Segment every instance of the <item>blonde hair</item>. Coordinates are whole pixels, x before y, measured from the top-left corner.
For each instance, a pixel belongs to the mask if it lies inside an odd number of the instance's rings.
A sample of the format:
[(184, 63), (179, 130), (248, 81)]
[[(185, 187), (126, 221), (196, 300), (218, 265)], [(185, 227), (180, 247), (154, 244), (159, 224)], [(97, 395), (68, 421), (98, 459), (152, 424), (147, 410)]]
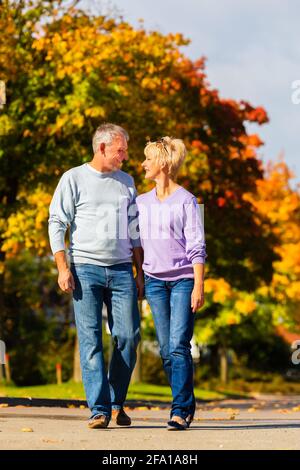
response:
[(168, 167), (168, 172), (169, 176), (173, 179), (175, 178), (183, 162), (186, 155), (186, 148), (184, 143), (181, 139), (177, 139), (167, 136), (162, 138), (155, 142), (148, 142), (144, 150), (145, 157), (153, 157), (160, 165)]

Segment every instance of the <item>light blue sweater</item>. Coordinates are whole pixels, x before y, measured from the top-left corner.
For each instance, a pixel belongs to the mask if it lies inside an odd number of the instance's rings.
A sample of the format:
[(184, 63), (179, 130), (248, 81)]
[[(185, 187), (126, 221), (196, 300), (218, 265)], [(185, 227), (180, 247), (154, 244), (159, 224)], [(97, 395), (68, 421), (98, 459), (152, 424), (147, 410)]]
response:
[(138, 222), (136, 202), (136, 191), (133, 178), (126, 173), (120, 170), (102, 173), (93, 168), (86, 163), (69, 170), (63, 174), (54, 193), (49, 210), (49, 234), (50, 244), (53, 255), (57, 252), (65, 249), (65, 233), (70, 226), (70, 237), (69, 250), (70, 262), (97, 264), (103, 266), (108, 266), (132, 261), (132, 247), (141, 246), (138, 231)]

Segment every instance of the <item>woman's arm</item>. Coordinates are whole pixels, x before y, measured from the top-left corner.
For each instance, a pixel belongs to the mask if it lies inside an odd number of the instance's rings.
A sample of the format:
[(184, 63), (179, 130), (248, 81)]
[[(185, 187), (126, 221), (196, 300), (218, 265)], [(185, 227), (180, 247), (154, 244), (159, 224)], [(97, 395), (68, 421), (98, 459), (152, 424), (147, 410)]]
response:
[(206, 252), (206, 248), (204, 228), (204, 223), (201, 214), (200, 207), (198, 206), (196, 198), (194, 198), (185, 208), (184, 233), (186, 241), (186, 251), (187, 257), (193, 266), (194, 276), (194, 288), (191, 297), (191, 306), (194, 313), (204, 305), (204, 270), (205, 260), (207, 256)]
[(204, 264), (200, 263), (195, 263), (194, 265), (193, 263), (194, 277), (194, 288), (191, 295), (191, 305), (193, 313), (194, 313), (203, 306), (204, 302)]

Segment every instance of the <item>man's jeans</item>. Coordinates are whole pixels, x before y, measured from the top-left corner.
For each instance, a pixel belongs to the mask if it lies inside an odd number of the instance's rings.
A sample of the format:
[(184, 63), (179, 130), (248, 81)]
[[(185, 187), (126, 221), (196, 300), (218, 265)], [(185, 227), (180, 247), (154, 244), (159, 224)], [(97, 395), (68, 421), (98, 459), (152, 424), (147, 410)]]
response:
[(153, 316), (163, 364), (166, 374), (172, 390), (173, 400), (171, 412), (171, 417), (175, 415), (179, 416), (185, 419), (189, 415), (194, 416), (195, 408), (195, 399), (193, 389), (193, 362), (191, 354), (191, 346), (190, 342), (193, 334), (194, 320), (194, 315), (191, 308), (191, 295), (194, 285), (194, 279), (190, 279), (186, 278), (175, 281), (162, 281), (145, 275), (145, 295), (150, 306)]
[[(136, 349), (140, 338), (139, 329), (140, 321), (137, 300), (137, 292), (131, 263), (124, 263), (106, 267), (90, 264), (71, 263), (70, 268), (75, 280), (75, 289), (73, 293), (73, 300), (76, 324), (79, 342), (82, 376), (88, 405), (93, 415), (104, 414), (110, 418), (112, 408), (118, 409), (122, 407), (125, 400), (132, 372), (136, 362)], [(105, 368), (102, 341), (102, 314), (103, 300), (107, 306), (109, 327), (114, 341), (114, 348), (110, 365), (108, 377)]]

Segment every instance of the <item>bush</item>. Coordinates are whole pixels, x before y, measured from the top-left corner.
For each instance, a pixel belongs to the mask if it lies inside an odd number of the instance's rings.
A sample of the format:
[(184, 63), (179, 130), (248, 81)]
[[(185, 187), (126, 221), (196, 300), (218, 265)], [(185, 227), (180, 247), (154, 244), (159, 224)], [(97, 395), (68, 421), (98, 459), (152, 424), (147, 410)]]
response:
[(168, 385), (168, 381), (164, 370), (162, 364), (161, 358), (148, 349), (144, 349), (142, 355), (142, 381), (148, 383), (159, 385)]

